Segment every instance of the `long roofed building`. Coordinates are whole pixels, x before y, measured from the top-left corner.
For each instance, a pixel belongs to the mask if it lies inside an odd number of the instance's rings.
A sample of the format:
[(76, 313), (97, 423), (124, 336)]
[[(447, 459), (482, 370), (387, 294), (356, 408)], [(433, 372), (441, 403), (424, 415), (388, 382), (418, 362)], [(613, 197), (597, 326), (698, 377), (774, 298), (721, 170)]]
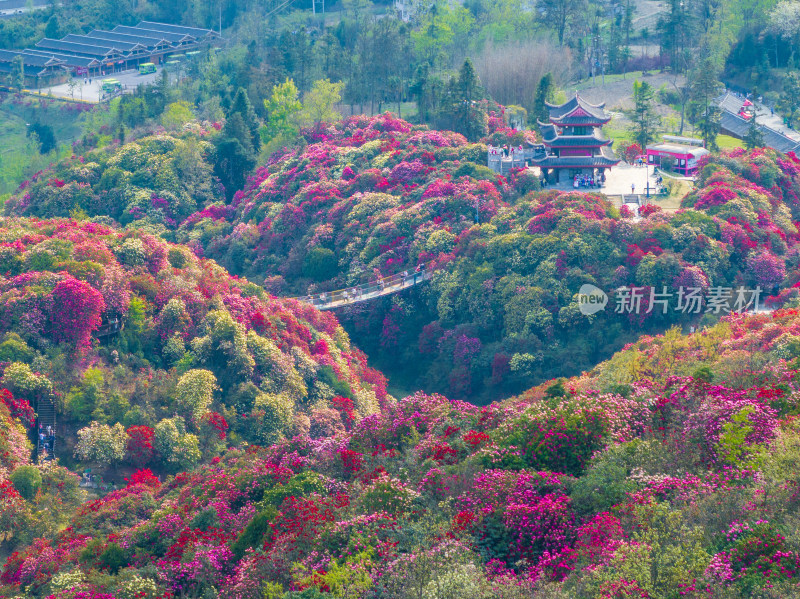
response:
[(20, 50), (7, 50), (0, 52), (0, 84), (19, 68), (14, 65), (22, 56), (25, 85), (38, 88), (63, 83), (72, 75), (85, 77), (102, 76), (139, 67), (142, 63), (149, 62), (159, 65), (166, 63), (174, 56), (184, 58), (190, 54), (219, 43), (222, 39), (218, 33), (207, 29), (144, 21), (135, 27), (117, 26), (113, 31), (95, 30), (85, 34), (69, 34), (60, 39), (43, 38), (32, 48)]
[(606, 170), (620, 163), (610, 148), (613, 142), (603, 136), (601, 127), (610, 121), (610, 117), (605, 111), (605, 104), (593, 105), (581, 98), (576, 91), (573, 98), (560, 105), (546, 103), (549, 113), (549, 123), (538, 121), (545, 152), (534, 157), (532, 161), (534, 165), (538, 166), (549, 182), (554, 183), (565, 182), (577, 176), (590, 177), (594, 179), (604, 180)]
[(59, 84), (68, 77), (68, 70), (65, 61), (51, 55), (45, 56), (30, 54), (26, 51), (0, 50), (0, 77), (6, 77), (14, 73), (16, 68), (14, 63), (22, 59), (24, 85), (50, 84)]

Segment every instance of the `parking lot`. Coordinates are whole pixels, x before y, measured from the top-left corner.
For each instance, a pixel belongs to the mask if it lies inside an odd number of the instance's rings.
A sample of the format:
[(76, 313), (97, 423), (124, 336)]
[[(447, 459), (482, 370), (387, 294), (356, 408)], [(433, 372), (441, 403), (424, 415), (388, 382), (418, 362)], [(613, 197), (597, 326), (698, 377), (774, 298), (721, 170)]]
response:
[(97, 103), (107, 99), (106, 94), (102, 88), (102, 80), (112, 78), (118, 80), (122, 85), (122, 93), (135, 89), (138, 85), (152, 83), (160, 76), (161, 68), (154, 73), (142, 75), (136, 70), (130, 70), (91, 78), (77, 77), (73, 78), (75, 85), (73, 90), (68, 83), (39, 89), (38, 93), (45, 95), (51, 95), (55, 97), (71, 99)]

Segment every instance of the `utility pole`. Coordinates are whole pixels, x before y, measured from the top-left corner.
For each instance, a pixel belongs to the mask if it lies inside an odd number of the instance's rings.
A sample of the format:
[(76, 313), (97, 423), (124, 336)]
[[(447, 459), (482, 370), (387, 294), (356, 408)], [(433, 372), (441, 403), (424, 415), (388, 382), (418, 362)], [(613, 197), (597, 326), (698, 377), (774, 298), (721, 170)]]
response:
[(221, 38), (222, 36), (222, 0), (219, 0), (219, 34)]

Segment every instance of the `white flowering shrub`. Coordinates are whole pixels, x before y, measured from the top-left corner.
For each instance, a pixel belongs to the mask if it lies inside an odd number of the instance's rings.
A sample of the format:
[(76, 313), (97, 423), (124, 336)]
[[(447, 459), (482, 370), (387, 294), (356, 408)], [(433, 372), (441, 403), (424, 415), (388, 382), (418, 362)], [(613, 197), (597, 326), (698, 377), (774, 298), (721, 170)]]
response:
[(127, 580), (122, 582), (118, 589), (116, 594), (119, 599), (155, 599), (158, 595), (158, 589), (156, 584), (153, 580), (136, 575)]
[(67, 572), (60, 572), (53, 577), (50, 583), (51, 590), (55, 593), (75, 587), (81, 584), (84, 579), (83, 573), (79, 569)]
[(198, 418), (207, 411), (213, 400), (213, 393), (218, 388), (216, 378), (211, 371), (203, 369), (193, 369), (182, 375), (177, 384), (175, 395), (176, 402), (184, 412)]
[(124, 458), (127, 439), (125, 430), (121, 423), (116, 423), (113, 427), (93, 421), (90, 425), (79, 430), (77, 434), (79, 438), (74, 453), (77, 458), (86, 461), (93, 461), (105, 464), (110, 464), (120, 461)]

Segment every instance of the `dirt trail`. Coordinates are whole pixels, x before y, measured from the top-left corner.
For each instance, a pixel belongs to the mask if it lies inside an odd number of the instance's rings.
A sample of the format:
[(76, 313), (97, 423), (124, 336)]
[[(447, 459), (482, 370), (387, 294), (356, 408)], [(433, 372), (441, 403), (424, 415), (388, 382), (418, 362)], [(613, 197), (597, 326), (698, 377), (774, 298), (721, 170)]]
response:
[[(585, 82), (577, 86), (581, 97), (594, 104), (605, 102), (608, 110), (616, 111), (633, 108), (632, 99), (634, 76), (629, 75), (624, 79), (614, 79), (606, 78), (606, 83), (603, 87), (601, 77), (596, 77), (596, 85), (592, 86), (591, 81)], [(657, 91), (663, 84), (669, 89), (673, 89), (674, 76), (670, 74), (654, 73), (639, 78), (649, 83)], [(679, 86), (685, 82), (680, 76), (677, 82)], [(566, 90), (570, 93), (574, 90)]]

